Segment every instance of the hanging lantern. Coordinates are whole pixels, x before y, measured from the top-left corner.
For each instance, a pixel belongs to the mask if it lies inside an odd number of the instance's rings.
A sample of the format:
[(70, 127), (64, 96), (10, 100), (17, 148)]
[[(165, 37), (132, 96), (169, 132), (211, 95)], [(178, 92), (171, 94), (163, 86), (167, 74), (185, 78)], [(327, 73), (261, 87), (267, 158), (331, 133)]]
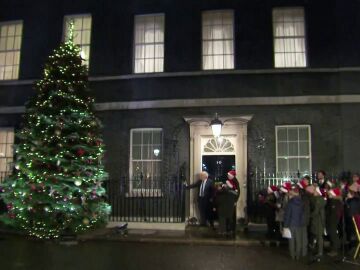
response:
[(213, 136), (217, 138), (220, 137), (223, 124), (221, 120), (219, 118), (218, 120), (218, 115), (216, 112), (215, 117), (211, 122), (210, 125), (212, 129)]

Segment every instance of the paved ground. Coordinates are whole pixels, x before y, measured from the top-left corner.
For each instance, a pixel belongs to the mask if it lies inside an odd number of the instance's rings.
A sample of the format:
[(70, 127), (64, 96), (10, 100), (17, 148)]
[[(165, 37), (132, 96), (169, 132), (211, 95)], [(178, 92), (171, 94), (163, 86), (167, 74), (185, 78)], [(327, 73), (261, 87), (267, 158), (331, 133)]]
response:
[(74, 269), (79, 270), (103, 269), (120, 270), (144, 269), (151, 270), (193, 270), (201, 269), (212, 270), (232, 269), (241, 270), (283, 270), (313, 269), (315, 270), (360, 269), (360, 267), (334, 261), (327, 259), (319, 263), (308, 265), (306, 260), (297, 262), (289, 260), (286, 247), (235, 246), (200, 245), (153, 243), (129, 243), (120, 241), (89, 240), (73, 246), (61, 245), (56, 243), (25, 240), (19, 237), (0, 239), (0, 258), (1, 270), (15, 269), (38, 270), (70, 270)]

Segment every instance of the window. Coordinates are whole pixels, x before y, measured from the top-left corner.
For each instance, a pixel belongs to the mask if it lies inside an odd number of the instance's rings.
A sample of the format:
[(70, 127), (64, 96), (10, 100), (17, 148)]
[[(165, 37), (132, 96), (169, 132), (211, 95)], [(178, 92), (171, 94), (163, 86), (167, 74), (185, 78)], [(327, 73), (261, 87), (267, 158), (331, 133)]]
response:
[(202, 61), (204, 70), (225, 69), (234, 69), (234, 34), (233, 11), (229, 10), (223, 11), (209, 11), (203, 12), (202, 17)]
[(299, 172), (303, 175), (307, 174), (311, 174), (311, 130), (309, 125), (301, 125), (297, 126), (276, 126), (276, 155), (277, 173), (294, 174)]
[(20, 56), (22, 35), (22, 29), (23, 25), (21, 21), (17, 22), (10, 22), (0, 23), (0, 80), (9, 80), (18, 79), (19, 75)]
[(304, 19), (304, 8), (275, 8), (273, 11), (273, 25), (274, 47), (274, 51), (275, 67), (278, 68), (307, 67), (305, 34)]
[(1, 129), (0, 130), (0, 182), (2, 182), (6, 176), (10, 175), (12, 172), (12, 167), (14, 152), (13, 148), (14, 140), (14, 133), (13, 129), (8, 128), (8, 129), (3, 128)]
[(66, 41), (69, 39), (69, 26), (72, 22), (74, 26), (74, 43), (80, 47), (81, 51), (81, 56), (83, 59), (83, 64), (89, 66), (90, 53), (91, 37), (91, 30), (92, 18), (90, 14), (83, 15), (65, 16), (64, 23), (64, 37)]
[(131, 140), (130, 163), (130, 189), (160, 189), (161, 167), (163, 152), (163, 134), (162, 129), (152, 128), (146, 128), (142, 129), (131, 129)]
[(164, 15), (162, 14), (142, 15), (135, 16), (135, 21), (134, 54), (134, 73), (144, 73), (163, 72), (164, 68)]

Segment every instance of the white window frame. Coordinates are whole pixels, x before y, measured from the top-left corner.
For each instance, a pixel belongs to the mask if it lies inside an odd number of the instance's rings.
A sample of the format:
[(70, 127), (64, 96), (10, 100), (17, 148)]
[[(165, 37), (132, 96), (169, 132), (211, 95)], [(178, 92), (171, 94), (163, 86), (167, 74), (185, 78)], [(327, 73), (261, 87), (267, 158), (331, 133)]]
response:
[[(93, 25), (92, 18), (92, 14), (90, 13), (85, 13), (83, 14), (77, 14), (65, 15), (63, 21), (63, 28), (62, 41), (65, 42), (66, 40), (66, 36), (68, 28), (68, 21), (74, 19), (88, 17), (90, 17), (91, 22), (90, 23), (90, 38), (89, 43), (82, 43), (80, 44), (74, 43), (80, 47), (80, 51), (83, 46), (88, 46), (89, 48), (88, 57), (87, 61), (86, 59), (83, 59), (82, 63), (88, 67), (89, 69), (90, 65), (91, 53), (92, 29)], [(84, 29), (80, 30), (83, 31), (83, 30)]]
[[(278, 170), (279, 166), (278, 162), (279, 158), (287, 158), (283, 156), (279, 157), (278, 152), (278, 130), (281, 128), (306, 128), (308, 129), (309, 147), (308, 152), (309, 150), (309, 155), (307, 156), (299, 156), (301, 155), (295, 156), (287, 156), (288, 159), (289, 158), (299, 158), (297, 159), (304, 158), (309, 158), (309, 164), (310, 162), (309, 170), (309, 174), (313, 173), (312, 172), (312, 144), (311, 129), (311, 125), (305, 124), (301, 124), (297, 125), (279, 125), (275, 126), (275, 139), (276, 147), (275, 145), (276, 151), (276, 171), (277, 175), (284, 172)], [(298, 145), (300, 141), (298, 139)], [(286, 173), (289, 174), (289, 171)]]
[[(18, 70), (16, 76), (16, 77), (9, 79), (5, 79), (5, 70), (4, 73), (4, 79), (0, 79), (0, 81), (4, 81), (17, 80), (19, 79), (21, 64), (21, 54), (23, 39), (23, 35), (24, 27), (23, 20), (11, 20), (13, 21), (8, 21), (0, 22), (0, 26), (4, 26), (21, 24), (21, 28), (20, 47), (19, 49), (13, 49), (9, 50), (5, 49), (4, 51), (0, 51), (1, 52), (6, 52), (4, 53), (11, 52), (19, 52), (19, 57)], [(14, 66), (14, 61), (13, 64), (12, 66)], [(6, 67), (6, 66), (7, 65), (3, 66)], [(1, 27), (0, 29), (1, 31)], [(6, 37), (8, 37), (7, 35)]]
[[(296, 68), (307, 68), (308, 66), (308, 54), (307, 41), (306, 20), (306, 15), (305, 8), (302, 6), (295, 6), (291, 7), (288, 6), (284, 7), (274, 7), (272, 10), (272, 22), (273, 44), (273, 50), (274, 68), (287, 68), (291, 69)], [(295, 39), (298, 38), (303, 38), (304, 40), (304, 53), (303, 51), (305, 58), (305, 65), (301, 66), (299, 65), (289, 66), (283, 65), (285, 66), (277, 66), (276, 60), (276, 56), (277, 52), (275, 51), (276, 47), (276, 43), (275, 45), (277, 39), (287, 39), (289, 38)], [(290, 36), (275, 36), (275, 28), (274, 11), (277, 10), (293, 10), (296, 9), (302, 9), (303, 11), (303, 19), (304, 35), (302, 36), (299, 35), (295, 36), (296, 35)], [(293, 51), (289, 52), (285, 52), (285, 51), (281, 53), (285, 56), (287, 54), (294, 54), (298, 53)]]
[[(234, 70), (236, 65), (236, 61), (235, 34), (235, 13), (233, 9), (221, 9), (217, 10), (206, 10), (202, 11), (201, 18), (201, 61), (202, 69), (203, 71), (220, 70)], [(205, 69), (204, 64), (204, 53), (204, 41), (215, 41), (213, 40), (224, 41), (228, 41), (232, 40), (233, 52), (232, 57), (233, 55), (233, 67), (231, 68), (209, 68)], [(204, 25), (204, 20), (203, 18), (204, 14), (209, 13), (216, 13), (219, 12), (231, 12), (232, 14), (232, 39), (213, 39), (205, 40), (203, 31)], [(222, 55), (225, 56), (230, 54), (223, 53)], [(216, 55), (212, 54), (214, 55), (207, 55), (213, 57)]]
[[(5, 178), (13, 173), (13, 167), (15, 152), (13, 148), (15, 140), (15, 135), (14, 128), (8, 127), (0, 127), (0, 132), (12, 133), (12, 143), (9, 142), (8, 137), (7, 135), (6, 140), (6, 142), (4, 143), (0, 143), (0, 145), (6, 144), (5, 145), (5, 152), (4, 156), (0, 156), (0, 159), (4, 159), (6, 160), (11, 158), (12, 159), (7, 168), (10, 170), (0, 171), (0, 183), (3, 182), (4, 178)], [(7, 146), (10, 145), (11, 145), (12, 151), (12, 157), (7, 156)]]
[[(163, 73), (165, 70), (165, 49), (166, 51), (165, 44), (165, 40), (166, 18), (165, 13), (152, 13), (150, 14), (139, 14), (134, 16), (133, 45), (133, 73), (136, 74), (146, 74)], [(142, 43), (136, 43), (136, 19), (142, 17), (155, 17), (158, 16), (162, 16), (163, 18), (163, 41), (161, 42), (157, 42), (154, 39), (154, 43), (146, 43), (145, 41)], [(145, 68), (145, 63), (144, 66), (144, 72), (136, 71), (136, 59), (137, 61), (136, 54), (136, 47), (137, 45), (141, 45), (143, 46), (147, 44), (160, 45), (163, 45), (163, 54), (162, 61), (163, 59), (162, 70), (160, 71), (155, 71), (155, 61), (154, 64), (154, 70), (152, 71), (146, 71)], [(162, 59), (160, 58), (156, 58), (154, 52), (154, 58), (150, 58), (153, 59)], [(138, 58), (141, 59), (147, 59), (146, 57), (144, 58)]]
[[(133, 150), (132, 152), (133, 144), (133, 135), (134, 131), (161, 131), (162, 133), (161, 144), (162, 148), (162, 152), (164, 152), (164, 145), (163, 141), (164, 139), (163, 132), (163, 128), (132, 128), (134, 129), (130, 129), (130, 149), (129, 170), (129, 191), (126, 195), (129, 197), (135, 197), (139, 196), (150, 197), (159, 197), (163, 196), (162, 193), (161, 189), (156, 189), (152, 188), (150, 189), (140, 188), (142, 189), (137, 188), (133, 188), (133, 181), (132, 177), (133, 173)], [(163, 155), (161, 160), (156, 160), (156, 162), (163, 162), (163, 158), (164, 156)], [(153, 160), (144, 160), (147, 161), (155, 161)]]

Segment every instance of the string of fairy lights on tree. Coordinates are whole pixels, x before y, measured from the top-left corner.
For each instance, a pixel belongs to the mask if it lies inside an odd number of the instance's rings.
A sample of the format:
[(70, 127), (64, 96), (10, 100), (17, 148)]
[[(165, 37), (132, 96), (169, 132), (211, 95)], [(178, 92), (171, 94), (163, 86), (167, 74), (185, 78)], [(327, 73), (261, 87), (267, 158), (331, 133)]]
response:
[(106, 191), (101, 185), (107, 178), (102, 161), (104, 153), (104, 145), (100, 134), (101, 124), (94, 114), (94, 100), (88, 86), (88, 70), (82, 63), (79, 47), (73, 43), (73, 25), (70, 25), (70, 39), (62, 44), (49, 57), (41, 80), (35, 84), (36, 95), (27, 103), (22, 129), (17, 133), (18, 143), (16, 149), (15, 173), (5, 180), (0, 190), (0, 195), (7, 204), (7, 213), (0, 217), (5, 223), (24, 230), (30, 235), (43, 239), (57, 238), (64, 233), (79, 233), (105, 224), (111, 208), (105, 201)]

